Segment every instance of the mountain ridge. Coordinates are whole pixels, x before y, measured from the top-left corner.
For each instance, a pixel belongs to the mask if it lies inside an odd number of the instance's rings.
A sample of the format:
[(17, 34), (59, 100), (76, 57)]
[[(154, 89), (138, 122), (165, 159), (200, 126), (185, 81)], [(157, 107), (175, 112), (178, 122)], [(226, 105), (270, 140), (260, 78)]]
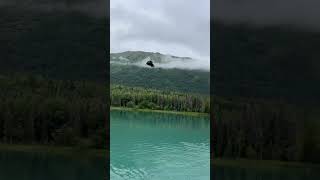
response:
[(110, 63), (124, 64), (129, 65), (134, 65), (138, 66), (145, 67), (145, 63), (150, 60), (155, 64), (155, 67), (166, 68), (187, 69), (191, 69), (191, 70), (195, 69), (209, 71), (208, 67), (200, 63), (196, 59), (189, 57), (182, 57), (176, 56), (169, 54), (164, 54), (157, 52), (135, 51), (123, 51), (125, 52), (111, 53), (110, 54)]

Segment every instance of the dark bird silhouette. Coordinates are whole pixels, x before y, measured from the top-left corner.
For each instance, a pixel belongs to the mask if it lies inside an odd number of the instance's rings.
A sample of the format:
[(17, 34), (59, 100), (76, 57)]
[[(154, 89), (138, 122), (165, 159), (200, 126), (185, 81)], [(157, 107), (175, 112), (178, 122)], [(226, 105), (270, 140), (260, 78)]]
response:
[(147, 61), (146, 65), (148, 65), (152, 67), (154, 67), (154, 65), (152, 61), (150, 60), (148, 61)]

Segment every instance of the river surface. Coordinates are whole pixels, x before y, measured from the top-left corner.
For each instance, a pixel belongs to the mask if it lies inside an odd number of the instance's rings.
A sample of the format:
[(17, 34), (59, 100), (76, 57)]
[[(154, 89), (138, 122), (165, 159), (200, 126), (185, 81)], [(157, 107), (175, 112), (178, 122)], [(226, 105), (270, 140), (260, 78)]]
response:
[(208, 180), (210, 177), (210, 149), (209, 145), (210, 139), (210, 122), (208, 117), (201, 117), (149, 112), (138, 112), (120, 111), (116, 110), (111, 112), (111, 153), (110, 175), (112, 180), (190, 180)]

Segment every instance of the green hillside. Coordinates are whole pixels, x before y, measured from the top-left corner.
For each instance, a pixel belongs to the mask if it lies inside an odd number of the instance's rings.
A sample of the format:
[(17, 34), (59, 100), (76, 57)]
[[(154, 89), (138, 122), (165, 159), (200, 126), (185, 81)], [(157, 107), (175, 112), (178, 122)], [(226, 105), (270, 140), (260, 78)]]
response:
[(320, 33), (286, 26), (258, 26), (243, 24), (226, 24), (216, 21), (213, 30), (213, 45), (214, 49), (213, 58), (214, 69), (212, 75), (214, 94), (212, 105), (213, 141), (213, 157), (218, 157), (238, 159), (240, 158), (251, 159), (311, 162), (320, 163), (319, 152), (320, 148), (319, 119), (320, 85), (319, 60), (320, 56), (318, 44), (320, 43)]
[[(119, 53), (110, 53), (110, 79), (112, 84), (117, 84), (135, 87), (154, 88), (152, 89), (169, 90), (183, 92), (199, 93), (204, 94), (209, 94), (210, 88), (210, 75), (209, 71), (201, 70), (184, 69), (180, 67), (173, 66), (169, 68), (164, 66), (173, 62), (177, 65), (194, 61), (194, 59), (187, 57), (179, 57), (171, 55), (162, 54), (157, 52), (131, 51), (127, 51)], [(149, 60), (153, 61), (155, 65), (155, 68), (150, 68), (144, 64)]]
[[(66, 12), (56, 10), (51, 12), (34, 11), (26, 8), (0, 7), (1, 22), (0, 45), (1, 52), (0, 65), (1, 74), (7, 75), (15, 73), (24, 74), (39, 74), (45, 77), (53, 79), (78, 80), (90, 80), (103, 82), (107, 82), (109, 61), (107, 53), (107, 37), (105, 32), (107, 24), (105, 18), (93, 17), (77, 12), (72, 11)], [(193, 71), (173, 69), (150, 69), (133, 66), (121, 66), (113, 64), (110, 70), (111, 82), (116, 84), (174, 90), (186, 92), (209, 93), (209, 72)], [(129, 58), (131, 62), (136, 62), (150, 56), (154, 62), (159, 62), (163, 59), (164, 55), (157, 53), (138, 52), (127, 52), (112, 54), (110, 60), (114, 57), (118, 57)], [(170, 56), (171, 59), (186, 61), (191, 58)]]
[(110, 69), (110, 78), (111, 84), (119, 84), (129, 86), (134, 86), (165, 90), (169, 90), (185, 92), (200, 93), (209, 94), (210, 88), (209, 72), (198, 70), (169, 69), (157, 68), (147, 68), (131, 65), (127, 65), (111, 64)]
[(284, 98), (288, 100), (300, 102), (305, 101), (309, 103), (312, 101), (319, 102), (320, 78), (319, 67), (320, 69), (320, 56), (318, 44), (320, 43), (320, 33), (292, 27), (282, 26), (270, 26), (264, 27), (242, 24), (226, 24), (216, 21), (213, 30), (213, 45), (214, 49), (213, 58), (213, 65), (215, 68), (212, 74), (213, 85), (215, 94), (219, 96), (236, 96), (253, 97), (276, 98)]
[(61, 146), (76, 146), (82, 148), (97, 148), (106, 149), (108, 145), (106, 126), (107, 100), (106, 85), (108, 65), (106, 58), (107, 40), (107, 17), (96, 17), (71, 10), (60, 11), (59, 9), (49, 10), (40, 10), (29, 6), (39, 7), (37, 3), (33, 4), (28, 1), (28, 6), (0, 6), (0, 52), (1, 56), (0, 61), (0, 143), (11, 144), (34, 144)]
[(92, 80), (105, 82), (107, 78), (107, 60), (106, 45), (107, 35), (105, 32), (107, 28), (106, 18), (93, 17), (76, 11), (38, 11), (20, 7), (0, 7), (1, 24), (0, 33), (0, 50), (1, 48), (0, 68), (1, 74), (21, 73), (40, 74), (44, 76), (57, 79)]

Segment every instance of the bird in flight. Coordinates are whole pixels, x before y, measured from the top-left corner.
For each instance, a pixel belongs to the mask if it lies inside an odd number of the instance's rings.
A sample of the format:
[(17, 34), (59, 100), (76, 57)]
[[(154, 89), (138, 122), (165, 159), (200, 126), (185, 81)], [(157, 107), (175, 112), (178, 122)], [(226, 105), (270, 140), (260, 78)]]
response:
[(154, 65), (152, 61), (150, 60), (146, 62), (146, 66), (147, 65), (151, 67), (154, 67)]

